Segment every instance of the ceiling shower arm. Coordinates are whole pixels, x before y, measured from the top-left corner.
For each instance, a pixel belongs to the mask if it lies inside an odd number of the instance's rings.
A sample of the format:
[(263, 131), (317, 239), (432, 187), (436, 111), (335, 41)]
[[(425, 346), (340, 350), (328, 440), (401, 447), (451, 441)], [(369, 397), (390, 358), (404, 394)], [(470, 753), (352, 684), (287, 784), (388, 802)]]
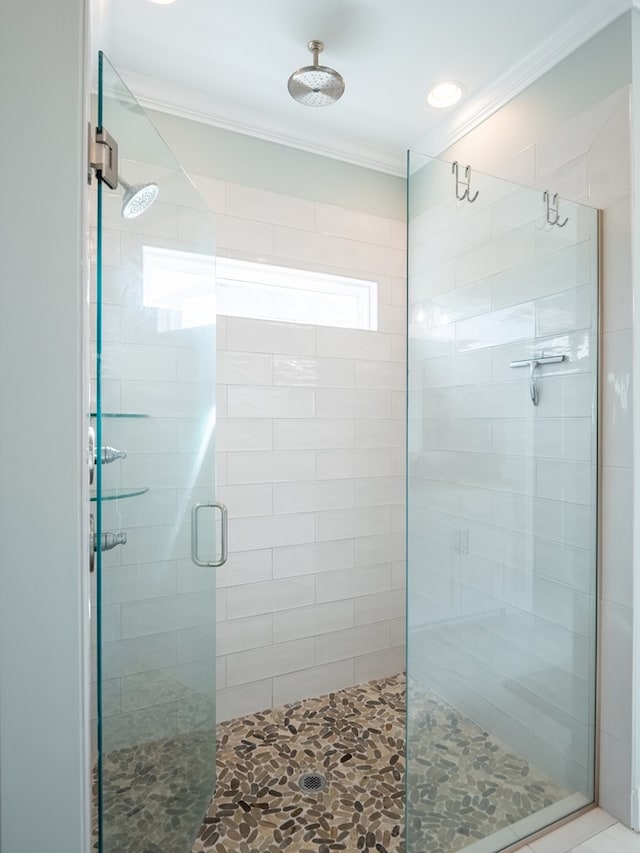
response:
[(319, 40), (310, 40), (307, 45), (309, 50), (313, 55), (313, 63), (314, 67), (319, 68), (319, 53), (324, 50), (324, 43)]

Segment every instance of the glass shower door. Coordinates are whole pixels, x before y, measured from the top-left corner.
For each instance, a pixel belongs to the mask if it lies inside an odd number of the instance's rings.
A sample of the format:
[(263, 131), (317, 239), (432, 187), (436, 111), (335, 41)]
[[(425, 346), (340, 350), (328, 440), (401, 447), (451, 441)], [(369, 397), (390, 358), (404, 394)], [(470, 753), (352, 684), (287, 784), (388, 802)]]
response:
[(215, 500), (215, 268), (212, 218), (187, 177), (147, 117), (104, 56), (100, 55), (97, 127), (106, 131), (117, 143), (118, 186), (114, 191), (100, 181), (94, 194), (96, 233), (96, 319), (93, 420), (96, 434), (95, 520), (96, 572), (97, 829), (102, 853), (189, 852), (215, 787), (215, 654), (216, 570), (225, 542), (214, 530), (223, 517)]
[(407, 852), (473, 850), (490, 853), (512, 845), (591, 803), (594, 798), (595, 709), (597, 470), (598, 219), (596, 210), (528, 189), (411, 152), (409, 166), (408, 647)]

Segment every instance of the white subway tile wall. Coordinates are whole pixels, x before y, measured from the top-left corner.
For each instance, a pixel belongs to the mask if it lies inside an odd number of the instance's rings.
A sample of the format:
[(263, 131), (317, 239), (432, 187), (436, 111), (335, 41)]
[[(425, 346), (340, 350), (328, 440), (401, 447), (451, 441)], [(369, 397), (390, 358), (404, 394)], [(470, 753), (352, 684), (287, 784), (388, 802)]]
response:
[[(490, 376), (503, 384), (499, 398), (491, 392), (490, 378), (479, 389), (453, 389), (454, 367), (446, 362), (456, 350), (455, 321), (528, 301), (532, 288), (539, 299), (588, 285), (592, 278), (589, 242), (576, 243), (581, 232), (568, 224), (565, 248), (550, 243), (544, 229), (535, 235), (536, 262), (493, 275), (491, 279), (456, 288), (456, 265), (443, 256), (438, 267), (412, 275), (410, 291), (429, 323), (427, 306), (449, 325), (433, 323), (430, 337), (413, 342), (415, 360), (440, 358), (446, 374), (431, 369), (426, 375), (439, 377), (430, 390), (429, 418), (424, 429), (424, 446), (460, 453), (492, 453), (514, 457), (541, 456), (532, 483), (545, 494), (521, 496), (507, 490), (508, 481), (503, 478), (500, 492), (475, 489), (476, 501), (442, 481), (431, 483), (428, 491), (415, 479), (415, 499), (435, 512), (464, 518), (470, 536), (459, 541), (450, 526), (441, 531), (431, 553), (432, 561), (445, 562), (485, 605), (496, 599), (509, 603), (501, 619), (489, 620), (482, 630), (470, 624), (451, 632), (438, 647), (440, 679), (467, 684), (455, 694), (483, 724), (537, 746), (533, 761), (549, 763), (563, 751), (578, 768), (577, 753), (592, 734), (575, 705), (593, 675), (590, 646), (583, 632), (593, 602), (584, 593), (584, 557), (593, 541), (595, 521), (584, 488), (568, 490), (569, 460), (579, 466), (572, 473), (587, 479), (591, 425), (582, 408), (594, 366), (580, 337), (561, 332), (555, 339), (577, 359), (544, 382), (545, 401), (563, 421), (561, 432), (556, 418), (536, 419), (535, 432), (522, 429), (527, 409), (511, 393), (518, 382), (507, 362), (523, 357), (521, 343), (496, 348)], [(619, 819), (629, 822), (631, 730), (627, 709), (631, 706), (630, 638), (632, 557), (631, 350), (631, 260), (629, 88), (625, 87), (500, 164), (471, 132), (455, 156), (481, 169), (602, 208), (601, 349), (601, 492), (603, 697), (600, 750), (600, 802)], [(510, 195), (493, 200), (492, 221), (495, 235), (528, 224), (536, 214), (538, 200)], [(440, 205), (409, 224), (410, 231), (435, 234), (455, 225), (454, 211)], [(424, 595), (435, 596), (443, 606), (452, 607), (451, 588), (442, 578), (424, 584)], [(545, 677), (514, 691), (526, 665), (526, 655)], [(544, 311), (535, 314), (545, 332), (568, 315), (562, 310)], [(490, 689), (499, 702), (492, 706), (484, 696), (494, 665), (504, 666), (502, 689), (494, 681)], [(535, 584), (527, 573), (533, 562), (546, 568)], [(571, 669), (563, 697), (553, 673), (566, 673)], [(411, 364), (410, 387), (419, 389), (424, 381)], [(411, 422), (411, 442), (421, 440), (422, 424)], [(425, 244), (413, 263), (420, 264), (435, 250)], [(510, 666), (505, 659), (507, 645), (521, 650)], [(585, 779), (582, 771), (571, 781), (565, 768), (561, 777), (577, 786)], [(533, 600), (542, 623), (522, 608)], [(455, 429), (455, 417), (469, 418), (468, 429)], [(473, 607), (472, 598), (460, 596), (462, 607)], [(471, 656), (450, 651), (462, 645)], [(498, 115), (495, 130), (504, 133)], [(562, 469), (550, 460), (564, 459)], [(492, 118), (482, 130), (486, 137)], [(496, 538), (491, 526), (503, 532)]]
[[(630, 89), (624, 86), (584, 113), (554, 131), (555, 143), (550, 140), (534, 146), (537, 182), (542, 186), (567, 173), (573, 188), (571, 198), (581, 198), (602, 210), (601, 355), (601, 404), (600, 427), (602, 433), (600, 467), (601, 539), (601, 671), (600, 764), (599, 795), (601, 805), (620, 820), (630, 823), (632, 726), (628, 711), (632, 704), (631, 624), (632, 620), (632, 524), (633, 500), (631, 485), (633, 464), (632, 441), (633, 418), (632, 381), (632, 335), (631, 222)], [(587, 168), (571, 168), (580, 156)]]
[[(215, 415), (215, 395), (205, 377), (215, 356), (215, 339), (212, 328), (182, 328), (177, 312), (145, 306), (142, 272), (142, 245), (149, 244), (185, 250), (203, 250), (202, 215), (189, 217), (168, 191), (163, 202), (133, 223), (123, 223), (117, 194), (105, 193), (103, 212), (107, 238), (102, 283), (103, 307), (103, 410), (111, 415), (103, 420), (102, 443), (127, 450), (127, 457), (103, 468), (103, 485), (109, 498), (116, 492), (132, 492), (138, 495), (103, 502), (103, 531), (125, 531), (127, 544), (103, 554), (102, 611), (103, 672), (103, 745), (106, 751), (178, 731), (184, 723), (178, 709), (186, 694), (212, 696), (215, 676), (224, 687), (225, 660), (216, 672), (214, 618), (227, 618), (226, 590), (221, 590), (214, 615), (215, 576), (196, 567), (190, 559), (190, 506), (194, 500), (211, 500), (211, 492), (204, 484), (213, 478), (214, 460), (203, 420)], [(217, 402), (223, 413), (226, 407), (226, 388)], [(219, 472), (224, 480), (226, 459)], [(92, 596), (95, 614), (96, 589)], [(124, 412), (134, 416), (114, 417)], [(187, 195), (194, 191), (184, 184)]]
[[(217, 254), (377, 280), (379, 330), (365, 331), (226, 317), (217, 319), (217, 495), (229, 509), (229, 560), (218, 570), (198, 570), (189, 559), (190, 527), (184, 511), (193, 455), (197, 450), (201, 426), (194, 418), (198, 393), (197, 330), (192, 331), (193, 349), (168, 332), (159, 346), (155, 314), (142, 312), (139, 258), (144, 243), (182, 248), (175, 240), (188, 234), (190, 211), (166, 203), (147, 224), (141, 216), (139, 236), (121, 233), (115, 207), (106, 245), (104, 336), (109, 347), (102, 391), (116, 410), (143, 411), (153, 417), (153, 431), (134, 421), (113, 423), (109, 441), (127, 447), (129, 456), (118, 472), (120, 486), (151, 486), (149, 494), (127, 504), (127, 547), (105, 554), (105, 569), (109, 574), (103, 619), (110, 718), (121, 717), (123, 733), (141, 684), (147, 705), (168, 706), (177, 665), (205, 658), (214, 640), (198, 610), (198, 590), (217, 582), (218, 721), (344, 687), (370, 678), (397, 673), (404, 668), (404, 544), (399, 516), (403, 515), (404, 485), (406, 332), (405, 223), (247, 187), (196, 177), (196, 183), (216, 217)], [(106, 506), (105, 525), (123, 528), (116, 506)]]
[[(590, 792), (594, 629), (595, 623), (595, 447), (592, 436), (596, 327), (597, 225), (595, 214), (566, 205), (571, 221), (564, 230), (545, 226), (542, 193), (479, 177), (479, 197), (473, 206), (455, 199), (453, 183), (442, 181), (446, 165), (434, 161), (415, 177), (413, 197), (426, 207), (410, 224), (409, 287), (409, 669), (421, 689), (434, 690), (571, 791)], [(539, 368), (539, 406), (531, 404), (528, 368), (511, 368), (509, 363), (541, 353), (566, 355), (564, 363)], [(453, 259), (445, 279), (436, 272)]]
[[(229, 507), (229, 563), (218, 571), (218, 585), (227, 589), (227, 621), (219, 624), (218, 654), (226, 657), (224, 688), (219, 691), (218, 720), (347, 686), (370, 677), (395, 673), (404, 668), (404, 543), (394, 512), (404, 513), (404, 483), (406, 334), (405, 223), (228, 183), (225, 207), (216, 192), (218, 209), (234, 217), (233, 231), (218, 231), (218, 252), (278, 264), (377, 280), (379, 331), (366, 331), (225, 317), (226, 339), (219, 344), (219, 380), (227, 395), (226, 417), (219, 423), (218, 449), (226, 461), (226, 480), (218, 495)], [(241, 574), (237, 568), (258, 555), (261, 559)], [(241, 637), (242, 648), (228, 647), (229, 637)], [(242, 222), (246, 222), (246, 240), (241, 243)], [(195, 178), (197, 186), (207, 186), (206, 179)]]

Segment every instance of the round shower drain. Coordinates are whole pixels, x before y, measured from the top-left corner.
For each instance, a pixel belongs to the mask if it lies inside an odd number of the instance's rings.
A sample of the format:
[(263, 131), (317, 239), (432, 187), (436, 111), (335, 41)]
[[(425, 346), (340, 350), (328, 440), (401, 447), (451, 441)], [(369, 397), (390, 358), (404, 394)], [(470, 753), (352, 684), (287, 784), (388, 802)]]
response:
[(301, 790), (308, 793), (317, 793), (325, 790), (327, 786), (327, 780), (322, 774), (309, 772), (301, 776), (298, 783)]

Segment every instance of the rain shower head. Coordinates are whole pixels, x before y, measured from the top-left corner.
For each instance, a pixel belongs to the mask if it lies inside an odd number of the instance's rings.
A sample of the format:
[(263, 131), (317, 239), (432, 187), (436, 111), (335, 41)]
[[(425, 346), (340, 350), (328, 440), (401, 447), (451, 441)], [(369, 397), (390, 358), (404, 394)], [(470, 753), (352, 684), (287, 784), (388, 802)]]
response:
[(345, 82), (341, 75), (333, 69), (318, 64), (318, 54), (324, 50), (323, 41), (313, 40), (307, 44), (309, 50), (313, 55), (313, 65), (300, 68), (291, 75), (288, 81), (288, 90), (291, 96), (298, 102), (306, 106), (317, 107), (327, 106), (336, 102), (343, 95), (345, 88)]
[(122, 203), (121, 214), (125, 219), (132, 219), (137, 217), (144, 213), (153, 203), (157, 197), (159, 192), (158, 186), (154, 183), (150, 183), (137, 186), (133, 186), (127, 183), (124, 179), (120, 178), (120, 182), (125, 190)]

